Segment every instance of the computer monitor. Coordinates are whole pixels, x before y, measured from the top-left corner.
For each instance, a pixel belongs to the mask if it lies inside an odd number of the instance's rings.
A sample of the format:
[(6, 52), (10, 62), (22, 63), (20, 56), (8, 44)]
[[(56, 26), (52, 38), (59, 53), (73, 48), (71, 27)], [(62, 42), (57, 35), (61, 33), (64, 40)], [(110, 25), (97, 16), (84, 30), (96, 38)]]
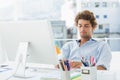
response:
[(6, 50), (7, 54), (8, 54), (8, 58), (10, 61), (14, 61), (15, 59), (18, 48), (20, 42), (28, 42), (30, 43), (28, 47), (29, 49), (28, 48), (29, 56), (27, 58), (27, 62), (33, 63), (48, 64), (57, 64), (57, 55), (55, 51), (55, 49), (53, 37), (52, 29), (49, 21), (45, 20), (33, 20), (35, 21), (29, 20), (30, 21), (26, 20), (28, 21), (12, 21), (0, 22), (0, 35), (2, 42), (3, 45)]

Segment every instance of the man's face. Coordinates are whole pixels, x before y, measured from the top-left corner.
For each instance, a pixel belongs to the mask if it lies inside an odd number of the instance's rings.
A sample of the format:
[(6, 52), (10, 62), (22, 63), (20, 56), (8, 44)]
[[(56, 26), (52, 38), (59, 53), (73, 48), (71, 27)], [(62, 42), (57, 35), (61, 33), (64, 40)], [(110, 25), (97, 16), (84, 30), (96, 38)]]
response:
[(78, 22), (78, 28), (80, 35), (81, 38), (88, 38), (92, 37), (93, 30), (96, 28), (93, 28), (89, 20), (79, 19)]

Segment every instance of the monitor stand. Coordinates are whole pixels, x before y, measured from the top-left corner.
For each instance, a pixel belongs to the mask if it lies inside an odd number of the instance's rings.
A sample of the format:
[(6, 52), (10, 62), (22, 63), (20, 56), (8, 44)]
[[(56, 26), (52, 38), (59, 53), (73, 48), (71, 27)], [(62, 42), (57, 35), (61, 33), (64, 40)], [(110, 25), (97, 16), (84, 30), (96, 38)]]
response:
[(23, 78), (29, 78), (34, 77), (32, 75), (28, 75), (27, 73), (27, 75), (25, 74), (26, 66), (26, 61), (28, 54), (28, 52), (29, 42), (20, 42), (18, 49), (17, 55), (16, 58), (16, 67), (14, 75), (14, 77)]

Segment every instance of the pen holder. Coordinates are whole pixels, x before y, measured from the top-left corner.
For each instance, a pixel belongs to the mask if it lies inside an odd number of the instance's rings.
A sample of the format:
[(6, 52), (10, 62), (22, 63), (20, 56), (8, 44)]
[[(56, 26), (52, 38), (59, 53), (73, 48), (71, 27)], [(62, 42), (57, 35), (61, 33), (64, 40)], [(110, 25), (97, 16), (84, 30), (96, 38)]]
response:
[(70, 71), (61, 71), (61, 80), (70, 80)]
[(81, 67), (81, 80), (97, 80), (97, 70), (96, 66), (92, 66), (94, 67)]

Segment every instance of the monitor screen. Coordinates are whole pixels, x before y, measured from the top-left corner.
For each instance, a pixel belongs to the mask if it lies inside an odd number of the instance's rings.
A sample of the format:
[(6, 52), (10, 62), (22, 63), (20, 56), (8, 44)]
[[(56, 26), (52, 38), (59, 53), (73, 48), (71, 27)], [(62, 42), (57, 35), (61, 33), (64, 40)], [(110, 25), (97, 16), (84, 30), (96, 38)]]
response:
[(56, 64), (57, 62), (57, 55), (55, 51), (54, 39), (53, 38), (52, 28), (49, 21), (43, 20), (37, 20), (31, 21), (33, 20), (28, 21), (28, 20), (26, 21), (14, 21), (0, 22), (0, 35), (2, 42), (3, 45), (8, 55), (8, 59), (11, 61), (14, 61), (16, 56), (17, 51), (19, 43), (22, 42), (28, 42), (30, 43), (28, 47), (29, 49), (28, 53), (29, 55), (27, 58), (27, 62), (33, 63), (48, 64)]

